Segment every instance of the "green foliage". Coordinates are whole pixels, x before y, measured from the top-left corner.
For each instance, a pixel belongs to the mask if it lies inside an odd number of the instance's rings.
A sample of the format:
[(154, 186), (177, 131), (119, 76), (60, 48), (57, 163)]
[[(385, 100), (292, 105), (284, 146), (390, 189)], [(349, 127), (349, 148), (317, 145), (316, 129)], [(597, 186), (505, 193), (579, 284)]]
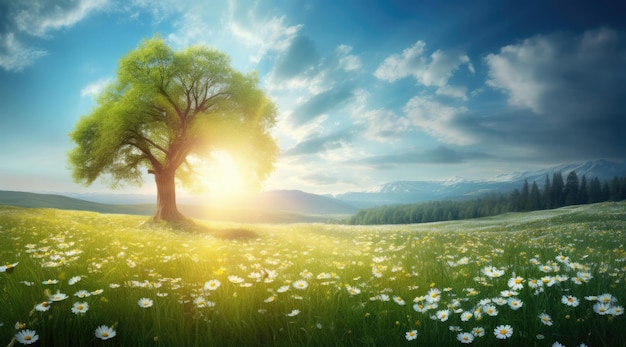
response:
[(258, 183), (271, 172), (279, 151), (269, 131), (275, 124), (276, 108), (259, 87), (257, 73), (243, 74), (231, 68), (229, 57), (218, 51), (202, 46), (190, 47), (182, 51), (175, 51), (160, 38), (156, 37), (142, 42), (136, 50), (132, 51), (120, 60), (116, 80), (98, 96), (96, 108), (89, 115), (81, 117), (70, 137), (77, 146), (68, 154), (75, 181), (89, 185), (102, 176), (115, 188), (122, 183), (141, 184), (146, 169), (157, 173), (177, 171), (177, 178), (187, 184), (194, 181), (193, 168), (186, 159), (191, 155), (208, 158), (213, 150), (225, 150), (245, 164)]
[[(483, 328), (486, 335), (475, 337), (474, 346), (550, 346), (556, 341), (568, 346), (626, 346), (623, 330), (625, 314), (596, 314), (594, 296), (610, 293), (612, 307), (622, 307), (626, 301), (625, 203), (606, 203), (553, 210), (436, 224), (361, 227), (338, 225), (308, 224), (280, 225), (211, 223), (195, 233), (181, 233), (168, 227), (147, 229), (141, 217), (43, 209), (0, 208), (0, 266), (17, 263), (11, 270), (0, 273), (0, 344), (9, 346), (16, 333), (16, 321), (37, 332), (39, 346), (117, 345), (122, 346), (162, 345), (167, 346), (341, 346), (458, 345), (456, 328), (468, 333), (475, 327)], [(515, 295), (523, 304), (519, 310), (493, 303), (509, 288), (508, 281), (518, 276), (524, 279)], [(412, 306), (424, 302), (430, 290), (438, 289), (437, 307), (420, 313)], [(49, 311), (41, 312), (33, 308), (58, 291), (69, 296), (64, 300), (50, 303)], [(117, 336), (103, 342), (94, 336), (96, 328), (102, 325), (113, 326)], [(505, 323), (514, 329), (512, 337), (498, 341), (492, 330)], [(556, 282), (539, 290), (529, 287), (530, 280), (545, 278)], [(79, 315), (70, 311), (75, 302), (86, 302), (90, 309)], [(575, 296), (581, 303), (574, 307), (562, 303), (563, 294)], [(502, 276), (486, 276), (485, 269), (491, 266), (503, 270)], [(546, 312), (554, 323), (550, 326), (542, 324), (538, 315)], [(485, 304), (497, 305), (498, 315), (485, 314)], [(467, 321), (461, 320), (461, 312), (483, 312)], [(151, 299), (152, 307), (139, 308), (139, 298)], [(418, 333), (415, 341), (406, 341), (405, 334), (416, 329)], [(450, 317), (444, 321), (432, 317), (444, 309)], [(74, 295), (83, 289), (91, 295), (82, 299)], [(207, 281), (217, 280), (221, 285), (207, 289)], [(582, 272), (589, 276), (580, 283), (576, 283)], [(301, 279), (307, 283), (304, 289), (295, 286)], [(69, 280), (81, 276), (76, 284)]]

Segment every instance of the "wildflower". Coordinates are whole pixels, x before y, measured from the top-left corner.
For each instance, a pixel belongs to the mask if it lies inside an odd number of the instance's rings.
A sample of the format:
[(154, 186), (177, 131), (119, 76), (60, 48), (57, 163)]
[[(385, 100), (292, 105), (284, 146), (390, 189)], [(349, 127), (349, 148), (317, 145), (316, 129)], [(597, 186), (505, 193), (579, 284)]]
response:
[(427, 311), (428, 309), (428, 307), (421, 303), (417, 303), (413, 305), (413, 309), (418, 312), (423, 313)]
[(508, 303), (509, 307), (514, 310), (516, 310), (522, 307), (523, 306), (523, 302), (519, 299), (514, 297), (513, 298), (509, 298)]
[(543, 282), (539, 280), (535, 279), (529, 279), (527, 282), (529, 287), (533, 289), (536, 289), (543, 286)]
[(394, 303), (395, 301), (398, 305), (402, 306), (405, 305), (405, 302), (401, 297), (397, 296), (393, 296), (393, 297)]
[(561, 302), (566, 305), (573, 307), (577, 307), (579, 305), (579, 301), (576, 297), (569, 295), (567, 296), (563, 295), (561, 299)]
[(71, 310), (74, 314), (85, 313), (89, 308), (89, 306), (87, 302), (75, 302)]
[(545, 277), (541, 277), (541, 279), (542, 283), (548, 287), (549, 287), (553, 286), (556, 282), (554, 277), (550, 276), (543, 276)]
[(359, 288), (350, 286), (348, 285), (346, 288), (348, 292), (351, 296), (353, 295), (357, 295), (361, 293), (361, 290)]
[(494, 303), (500, 306), (504, 305), (508, 303), (508, 300), (502, 297), (498, 297), (493, 299), (493, 303)]
[(410, 330), (412, 331), (407, 331), (405, 335), (406, 340), (409, 341), (415, 340), (417, 338), (418, 334), (417, 330)]
[(297, 315), (301, 312), (299, 311), (301, 310), (295, 309), (290, 312), (291, 313), (286, 314), (286, 316), (292, 317)]
[(49, 279), (47, 280), (42, 282), (42, 284), (49, 285), (57, 284), (58, 282), (58, 280), (54, 279), (55, 280), (51, 279)]
[(384, 302), (389, 301), (390, 299), (389, 295), (382, 293), (378, 295), (377, 294), (377, 299)]
[(218, 289), (221, 285), (221, 282), (218, 280), (214, 279), (214, 280), (207, 281), (204, 286), (204, 289), (207, 290), (214, 290)]
[(523, 283), (524, 279), (522, 277), (518, 276), (510, 279), (509, 278), (508, 284), (507, 282), (509, 288), (513, 290), (519, 290), (523, 288)]
[(14, 327), (17, 331), (18, 330), (22, 329), (26, 327), (26, 324), (18, 321), (18, 322), (15, 323)]
[(440, 301), (441, 297), (440, 298), (441, 291), (437, 288), (431, 288), (428, 292), (426, 299), (429, 303), (438, 302)]
[(496, 338), (501, 339), (506, 339), (512, 336), (513, 332), (513, 328), (509, 325), (498, 325), (494, 330), (494, 334)]
[(287, 285), (283, 286), (282, 286), (277, 289), (278, 294), (279, 293), (282, 293), (287, 291), (289, 290), (289, 286)]
[(115, 289), (120, 287), (120, 284), (115, 283), (111, 283), (110, 285), (109, 283), (109, 288)]
[(98, 289), (96, 290), (91, 292), (90, 294), (93, 295), (98, 295), (103, 293), (103, 289)]
[(564, 347), (566, 346), (558, 342), (554, 342), (552, 345), (552, 347)]
[(115, 337), (116, 333), (116, 332), (112, 327), (104, 326), (106, 325), (101, 325), (96, 329), (95, 334), (96, 337), (102, 340), (106, 340)]
[(308, 283), (304, 280), (298, 280), (293, 283), (293, 287), (297, 289), (303, 290), (307, 288), (308, 287)]
[(541, 313), (539, 316), (540, 319), (543, 324), (548, 326), (552, 326), (553, 323), (551, 318), (548, 314), (544, 313)]
[(470, 320), (473, 316), (473, 313), (468, 311), (466, 311), (461, 314), (461, 320), (465, 322)]
[(203, 296), (199, 296), (195, 298), (193, 302), (196, 306), (198, 308), (203, 308), (207, 306), (207, 302), (206, 300)]
[(273, 296), (271, 296), (264, 300), (265, 303), (269, 303), (274, 301), (275, 300), (275, 296), (271, 295)]
[(75, 276), (71, 278), (70, 279), (68, 282), (69, 285), (73, 285), (80, 281), (82, 277), (80, 276)]
[(148, 298), (140, 298), (138, 302), (139, 307), (146, 308), (152, 307), (153, 305), (153, 300), (152, 300)]
[(449, 326), (449, 330), (453, 332), (458, 332), (462, 331), (461, 327), (459, 326)]
[(503, 297), (509, 298), (519, 294), (518, 292), (507, 290), (503, 290), (505, 291), (501, 291), (500, 295)]
[(383, 277), (383, 274), (381, 270), (377, 267), (372, 267), (372, 275), (377, 278), (379, 278)]
[(90, 296), (91, 295), (88, 291), (84, 290), (80, 290), (73, 295), (79, 298), (85, 298)]
[(498, 311), (495, 306), (491, 305), (485, 305), (483, 308), (484, 312), (488, 314), (490, 316), (497, 316), (499, 312)]
[(36, 342), (39, 338), (39, 337), (34, 330), (26, 329), (27, 330), (22, 330), (18, 332), (15, 336), (15, 338), (19, 343), (24, 344), (31, 344)]
[(617, 301), (615, 297), (614, 297), (610, 294), (602, 294), (597, 297), (597, 301), (598, 301), (605, 304), (609, 304)]
[(500, 270), (492, 266), (485, 266), (481, 271), (487, 276), (493, 278), (502, 277), (500, 276), (504, 275), (504, 270)]
[(16, 266), (17, 266), (19, 262), (17, 262), (15, 263), (9, 264), (1, 266), (0, 267), (0, 273), (3, 272), (11, 273), (15, 267)]
[(50, 296), (49, 299), (51, 301), (57, 302), (60, 301), (67, 299), (68, 297), (67, 295), (58, 291), (57, 292), (57, 293)]
[(480, 327), (476, 327), (474, 328), (473, 328), (471, 333), (476, 337), (480, 337), (484, 336), (485, 332), (484, 328)]
[(228, 275), (228, 279), (231, 283), (238, 284), (245, 282), (244, 281), (244, 279), (240, 277), (234, 275), (230, 275), (229, 277)]
[(35, 309), (40, 312), (45, 312), (49, 310), (50, 308), (50, 303), (47, 301), (45, 301), (35, 306)]
[(612, 315), (613, 316), (618, 316), (623, 314), (624, 312), (624, 308), (621, 306), (613, 306), (609, 309), (608, 313)]
[(461, 342), (461, 343), (468, 344), (472, 343), (474, 339), (474, 335), (470, 334), (472, 333), (464, 332), (462, 332), (457, 335), (457, 340)]
[(447, 310), (441, 310), (436, 312), (436, 318), (440, 320), (442, 322), (446, 321), (449, 317), (449, 311)]
[(602, 315), (606, 315), (609, 311), (610, 307), (606, 304), (602, 302), (596, 302), (598, 303), (594, 304), (593, 309), (597, 314)]

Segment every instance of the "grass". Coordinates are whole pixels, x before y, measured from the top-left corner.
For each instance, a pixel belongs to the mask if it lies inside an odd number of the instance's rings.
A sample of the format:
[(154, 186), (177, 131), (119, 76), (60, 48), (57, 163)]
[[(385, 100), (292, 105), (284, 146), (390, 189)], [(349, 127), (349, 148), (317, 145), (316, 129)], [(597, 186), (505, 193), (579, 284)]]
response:
[[(470, 335), (474, 346), (551, 346), (555, 341), (567, 346), (625, 346), (623, 305), (626, 300), (626, 203), (607, 203), (465, 221), (412, 225), (376, 226), (348, 226), (325, 224), (293, 224), (287, 225), (202, 222), (207, 231), (190, 233), (146, 226), (144, 217), (46, 209), (0, 208), (0, 266), (0, 326), (0, 344), (19, 345), (15, 334), (28, 328), (37, 332), (37, 345), (215, 346), (347, 346), (462, 345), (457, 336), (479, 327), (485, 334)], [(104, 341), (95, 336), (96, 329), (102, 325), (114, 328), (115, 336)], [(493, 329), (508, 324), (513, 330), (511, 337), (498, 340)], [(70, 311), (76, 302), (88, 304), (87, 312), (76, 314)], [(598, 314), (599, 299), (607, 298), (607, 312)], [(508, 281), (520, 276), (521, 289), (511, 289)], [(49, 301), (55, 293), (67, 294), (66, 300)], [(141, 298), (149, 298), (153, 305), (143, 308), (138, 303)], [(545, 325), (539, 317), (541, 313), (549, 314), (551, 325)], [(580, 303), (574, 307), (562, 302), (570, 296)], [(544, 285), (532, 289), (529, 281), (535, 279)], [(47, 302), (49, 310), (39, 311), (35, 306)], [(82, 289), (90, 295), (81, 298), (76, 296)], [(516, 310), (507, 300), (522, 303)], [(415, 340), (409, 340), (412, 330), (418, 332)]]

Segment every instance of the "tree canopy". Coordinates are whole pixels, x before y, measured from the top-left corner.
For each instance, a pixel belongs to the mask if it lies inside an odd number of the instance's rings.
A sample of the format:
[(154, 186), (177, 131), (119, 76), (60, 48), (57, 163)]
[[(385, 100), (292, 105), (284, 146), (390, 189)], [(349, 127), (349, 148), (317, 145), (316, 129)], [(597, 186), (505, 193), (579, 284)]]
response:
[(89, 185), (99, 178), (104, 179), (115, 189), (125, 182), (142, 185), (146, 171), (154, 175), (158, 193), (155, 220), (175, 221), (184, 217), (176, 209), (175, 194), (175, 180), (185, 185), (191, 184), (198, 178), (188, 157), (211, 158), (211, 154), (218, 150), (226, 150), (239, 161), (258, 184), (271, 172), (278, 153), (278, 148), (269, 131), (275, 125), (277, 112), (275, 105), (258, 86), (259, 80), (256, 73), (242, 74), (231, 67), (229, 56), (207, 46), (194, 46), (175, 52), (160, 36), (144, 41), (120, 60), (116, 79), (98, 96), (96, 108), (89, 114), (81, 117), (70, 136), (76, 147), (68, 154), (75, 181)]

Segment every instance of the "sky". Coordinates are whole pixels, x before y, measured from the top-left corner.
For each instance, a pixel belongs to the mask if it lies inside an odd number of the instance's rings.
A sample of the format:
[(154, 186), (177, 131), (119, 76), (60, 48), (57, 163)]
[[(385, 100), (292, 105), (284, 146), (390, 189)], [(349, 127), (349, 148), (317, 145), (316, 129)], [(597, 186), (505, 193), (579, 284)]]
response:
[[(261, 87), (279, 107), (278, 121), (272, 132), (282, 152), (274, 170), (261, 189), (296, 189), (321, 195), (370, 190), (389, 181), (407, 180), (488, 179), (497, 175), (592, 159), (625, 160), (626, 149), (626, 2), (610, 0), (591, 1), (563, 0), (546, 1), (478, 0), (469, 1), (337, 0), (210, 1), (199, 0), (0, 0), (0, 190), (63, 192), (109, 192), (109, 187), (99, 181), (87, 188), (72, 181), (66, 153), (74, 147), (68, 136), (81, 115), (89, 114), (101, 89), (115, 79), (118, 61), (144, 39), (159, 35), (177, 50), (191, 45), (204, 44), (229, 54), (233, 67), (243, 72), (258, 72)], [(125, 192), (155, 192), (154, 184), (148, 180), (142, 188), (126, 187)]]

